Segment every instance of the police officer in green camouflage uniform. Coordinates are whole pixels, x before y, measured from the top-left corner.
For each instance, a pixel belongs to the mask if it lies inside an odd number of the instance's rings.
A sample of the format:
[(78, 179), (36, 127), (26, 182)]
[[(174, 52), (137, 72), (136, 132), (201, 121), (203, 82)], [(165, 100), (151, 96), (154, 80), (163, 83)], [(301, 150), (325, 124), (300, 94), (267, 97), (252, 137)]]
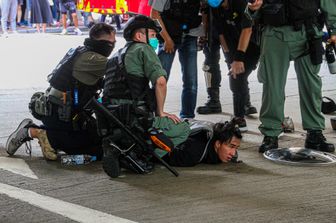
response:
[[(167, 76), (155, 51), (158, 46), (158, 41), (156, 36), (161, 29), (158, 23), (148, 17), (142, 15), (138, 15), (131, 18), (124, 27), (124, 37), (127, 42), (124, 48), (121, 49), (108, 61), (105, 79), (103, 95), (103, 102), (106, 107), (111, 107), (111, 105), (118, 105), (118, 112), (117, 116), (122, 123), (132, 130), (135, 129), (134, 134), (139, 135), (139, 138), (143, 138), (151, 127), (157, 128), (162, 130), (164, 134), (170, 138), (175, 146), (185, 141), (189, 135), (190, 129), (188, 122), (181, 122), (177, 116), (164, 111), (164, 106), (167, 89)], [(105, 165), (103, 165), (105, 172), (112, 177), (117, 177), (120, 173), (120, 167), (128, 168), (134, 171), (125, 158), (116, 148), (112, 148), (109, 143), (106, 138), (107, 145), (103, 142)], [(135, 149), (127, 153), (132, 159), (147, 172), (151, 171), (152, 167), (143, 151)], [(127, 137), (121, 137), (124, 139), (115, 139), (114, 143), (123, 148), (127, 142)], [(150, 89), (149, 83), (154, 86), (154, 90)]]
[[(264, 137), (263, 142), (259, 149), (259, 153), (278, 147), (278, 136), (281, 131), (281, 126), (284, 116), (285, 85), (290, 61), (294, 61), (294, 64), (299, 86), (300, 104), (303, 128), (307, 131), (305, 146), (307, 148), (329, 152), (334, 152), (335, 149), (333, 144), (328, 143), (322, 133), (324, 126), (324, 118), (321, 113), (321, 87), (322, 83), (319, 74), (323, 51), (321, 38), (323, 25), (327, 25), (332, 31), (332, 35), (329, 41), (336, 43), (336, 1), (326, 0), (257, 0), (248, 7), (253, 11), (258, 10), (256, 14), (260, 15), (261, 22), (264, 26), (260, 64), (258, 72), (258, 79), (263, 85), (262, 105), (260, 113), (261, 124), (259, 128)], [(325, 18), (321, 21), (321, 14)]]

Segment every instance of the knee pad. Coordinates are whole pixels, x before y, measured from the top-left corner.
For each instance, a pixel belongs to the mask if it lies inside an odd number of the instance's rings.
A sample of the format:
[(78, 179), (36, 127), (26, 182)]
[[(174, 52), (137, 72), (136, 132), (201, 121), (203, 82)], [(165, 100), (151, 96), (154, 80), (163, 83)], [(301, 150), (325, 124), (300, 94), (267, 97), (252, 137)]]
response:
[(202, 70), (204, 71), (204, 74), (206, 86), (207, 88), (211, 88), (212, 86), (211, 81), (212, 83), (212, 73), (210, 71), (210, 66), (206, 64), (203, 64)]

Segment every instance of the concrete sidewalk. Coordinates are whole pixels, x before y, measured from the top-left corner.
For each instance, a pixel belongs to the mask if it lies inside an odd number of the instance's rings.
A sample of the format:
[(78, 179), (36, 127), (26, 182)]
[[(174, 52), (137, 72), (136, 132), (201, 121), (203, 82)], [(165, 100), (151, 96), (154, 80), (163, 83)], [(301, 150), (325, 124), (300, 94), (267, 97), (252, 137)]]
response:
[[(35, 140), (33, 143), (33, 153), (30, 159), (21, 147), (16, 157), (24, 160), (39, 179), (35, 180), (0, 169), (0, 182), (20, 188), (30, 190), (49, 196), (138, 222), (303, 222), (336, 222), (336, 166), (324, 167), (300, 167), (279, 165), (266, 160), (257, 151), (263, 137), (257, 129), (259, 124), (258, 115), (247, 117), (249, 131), (243, 135), (243, 140), (238, 157), (245, 162), (241, 164), (201, 165), (191, 168), (177, 168), (180, 173), (178, 178), (174, 177), (165, 169), (158, 166), (152, 174), (143, 176), (126, 172), (121, 178), (111, 179), (103, 172), (100, 161), (90, 165), (71, 168), (63, 166), (58, 162), (45, 162)], [(81, 44), (85, 36), (63, 36), (50, 34), (43, 36), (36, 34), (24, 34), (0, 40), (1, 55), (0, 61), (7, 61), (1, 65), (0, 86), (0, 147), (4, 146), (8, 136), (23, 118), (30, 117), (27, 106), (32, 93), (39, 90), (44, 90), (47, 85), (46, 76), (70, 47)], [(28, 204), (1, 194), (0, 191), (0, 222), (74, 222), (63, 216), (34, 207)], [(296, 77), (292, 65), (287, 79), (285, 114), (293, 118), (295, 125), (295, 132), (281, 137), (279, 143), (281, 147), (300, 146), (304, 145), (305, 131), (302, 130)], [(228, 120), (232, 114), (232, 97), (229, 88), (226, 67), (222, 60), (221, 65), (223, 79), (221, 90), (222, 114), (210, 115), (197, 115), (197, 119), (215, 121)], [(168, 95), (165, 109), (178, 115), (180, 106), (181, 84), (180, 66), (175, 59), (168, 87)], [(323, 82), (323, 95), (336, 99), (336, 75), (330, 75), (325, 64), (320, 71)], [(250, 78), (251, 103), (259, 109), (261, 105), (261, 87), (254, 72)], [(198, 105), (202, 105), (206, 100), (206, 90), (201, 66), (204, 58), (199, 52), (199, 86)], [(325, 136), (336, 145), (336, 132), (331, 129), (329, 118), (333, 115), (326, 115), (326, 125)], [(123, 46), (124, 42), (119, 36), (116, 49)], [(0, 148), (0, 158), (7, 157), (6, 152)]]

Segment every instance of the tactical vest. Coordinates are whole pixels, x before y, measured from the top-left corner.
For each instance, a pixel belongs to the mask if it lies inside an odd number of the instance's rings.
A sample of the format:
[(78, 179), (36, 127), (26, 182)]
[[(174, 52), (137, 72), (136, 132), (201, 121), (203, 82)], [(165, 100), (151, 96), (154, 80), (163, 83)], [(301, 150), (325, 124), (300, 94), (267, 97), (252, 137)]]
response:
[(81, 46), (74, 49), (70, 49), (67, 53), (52, 72), (52, 73), (48, 75), (48, 80), (51, 86), (55, 88), (60, 91), (65, 92), (73, 89), (74, 88), (75, 80), (73, 76), (72, 76), (74, 60), (78, 55), (88, 51), (86, 47), (82, 46)]
[(170, 5), (169, 9), (163, 11), (161, 14), (162, 19), (169, 34), (173, 39), (174, 41), (178, 41), (182, 36), (183, 32), (184, 33), (188, 34), (190, 29), (197, 28), (201, 24), (202, 20), (201, 16), (199, 15), (200, 7), (200, 0), (170, 0)]
[(262, 23), (266, 25), (278, 26), (291, 25), (298, 26), (303, 24), (307, 21), (316, 22), (317, 18), (319, 14), (319, 10), (320, 0), (264, 0), (264, 4), (262, 7)]
[(65, 122), (69, 122), (72, 121), (76, 126), (78, 120), (73, 120), (75, 116), (79, 118), (79, 113), (82, 113), (82, 107), (96, 94), (97, 90), (101, 89), (101, 82), (98, 81), (96, 85), (90, 86), (82, 83), (73, 77), (73, 66), (76, 59), (79, 55), (89, 51), (85, 46), (81, 46), (74, 49), (70, 49), (67, 53), (48, 77), (49, 82), (51, 87), (47, 90), (48, 100), (53, 106), (57, 106), (53, 109), (56, 110), (58, 114), (58, 119)]
[[(126, 68), (124, 62), (125, 56), (129, 47), (131, 47), (132, 43), (128, 43), (125, 47), (119, 50), (112, 57), (107, 64), (107, 68), (104, 83), (104, 89), (103, 93), (105, 99), (126, 99), (140, 101), (145, 99), (149, 90), (149, 80), (144, 77), (138, 77), (127, 73)], [(141, 44), (140, 42), (136, 44)]]

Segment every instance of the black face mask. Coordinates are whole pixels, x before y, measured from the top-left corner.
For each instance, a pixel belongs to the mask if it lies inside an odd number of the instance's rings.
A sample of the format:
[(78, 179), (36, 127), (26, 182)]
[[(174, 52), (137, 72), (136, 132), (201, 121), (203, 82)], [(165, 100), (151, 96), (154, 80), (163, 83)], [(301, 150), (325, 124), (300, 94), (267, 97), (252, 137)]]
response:
[(115, 43), (110, 41), (104, 40), (96, 40), (88, 38), (86, 38), (84, 42), (84, 47), (85, 45), (88, 49), (100, 54), (106, 57), (108, 57), (111, 53), (113, 50), (115, 46)]

